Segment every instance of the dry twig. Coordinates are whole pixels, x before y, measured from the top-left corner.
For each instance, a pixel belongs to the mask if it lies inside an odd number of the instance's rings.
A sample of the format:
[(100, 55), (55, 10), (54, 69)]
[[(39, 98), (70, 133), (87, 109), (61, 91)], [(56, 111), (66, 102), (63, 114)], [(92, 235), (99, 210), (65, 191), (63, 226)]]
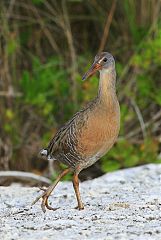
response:
[(100, 45), (99, 49), (99, 52), (103, 51), (104, 48), (108, 37), (109, 31), (112, 21), (116, 6), (116, 1), (118, 0), (114, 0), (112, 6), (110, 10), (110, 13), (108, 14), (104, 30), (103, 37), (102, 36)]
[(51, 184), (51, 182), (48, 178), (34, 174), (29, 172), (15, 171), (0, 171), (0, 178), (13, 178), (25, 180), (30, 180), (38, 182), (41, 182), (47, 184)]

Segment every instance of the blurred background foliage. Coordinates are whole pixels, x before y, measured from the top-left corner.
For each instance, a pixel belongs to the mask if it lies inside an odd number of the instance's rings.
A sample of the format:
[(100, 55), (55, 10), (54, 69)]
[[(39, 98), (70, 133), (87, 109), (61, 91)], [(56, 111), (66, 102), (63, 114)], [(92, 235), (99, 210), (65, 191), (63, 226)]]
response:
[(62, 166), (56, 163), (48, 169), (48, 163), (36, 156), (39, 150), (47, 144), (58, 128), (85, 104), (95, 96), (97, 92), (98, 80), (96, 76), (85, 82), (81, 83), (81, 77), (91, 64), (96, 53), (103, 50), (111, 52), (115, 56), (117, 72), (117, 90), (121, 108), (121, 127), (120, 136), (114, 148), (104, 157), (92, 167), (83, 172), (81, 178), (85, 179), (95, 177), (109, 171), (153, 162), (157, 163), (161, 162), (160, 152), (161, 138), (161, 0), (155, 0), (62, 0), (0, 0), (0, 7), (0, 139), (0, 170), (18, 170), (29, 171), (50, 176), (57, 173)]

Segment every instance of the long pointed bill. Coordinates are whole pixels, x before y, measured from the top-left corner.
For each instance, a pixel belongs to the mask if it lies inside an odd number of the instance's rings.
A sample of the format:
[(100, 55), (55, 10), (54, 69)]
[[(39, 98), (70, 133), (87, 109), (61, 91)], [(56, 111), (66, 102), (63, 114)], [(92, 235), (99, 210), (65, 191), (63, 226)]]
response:
[(101, 65), (97, 63), (93, 63), (93, 64), (90, 68), (84, 75), (82, 78), (83, 81), (95, 74), (97, 71), (101, 69)]

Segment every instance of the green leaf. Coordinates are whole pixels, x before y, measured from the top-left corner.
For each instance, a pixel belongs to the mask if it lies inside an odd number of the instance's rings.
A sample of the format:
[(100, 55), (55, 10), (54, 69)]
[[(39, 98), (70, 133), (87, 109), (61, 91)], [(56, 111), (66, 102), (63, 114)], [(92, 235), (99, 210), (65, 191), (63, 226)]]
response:
[(15, 53), (16, 50), (18, 46), (16, 40), (12, 38), (11, 38), (8, 40), (7, 47), (6, 49), (8, 54), (11, 55), (14, 53)]
[(120, 168), (121, 166), (122, 165), (118, 162), (114, 160), (113, 161), (107, 160), (102, 162), (104, 163), (101, 165), (101, 168), (104, 173), (105, 172), (109, 172), (114, 171)]
[(36, 5), (40, 5), (46, 0), (32, 0), (32, 3)]

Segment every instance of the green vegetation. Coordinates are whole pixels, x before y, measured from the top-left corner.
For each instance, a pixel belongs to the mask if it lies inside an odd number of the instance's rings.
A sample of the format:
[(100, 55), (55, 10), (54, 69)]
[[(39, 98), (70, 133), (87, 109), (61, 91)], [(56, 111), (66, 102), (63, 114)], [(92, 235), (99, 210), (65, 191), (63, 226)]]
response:
[[(50, 139), (59, 127), (87, 102), (96, 95), (98, 80), (96, 76), (85, 82), (81, 83), (81, 77), (91, 63), (95, 54), (99, 51), (105, 50), (110, 52), (115, 56), (118, 80), (117, 88), (121, 106), (121, 127), (120, 136), (116, 145), (98, 164), (102, 172), (106, 172), (114, 170), (153, 162), (160, 163), (159, 152), (161, 133), (161, 27), (161, 2), (157, 0), (130, 0), (118, 1), (112, 0), (70, 1), (66, 0), (56, 1), (49, 0), (15, 1), (1, 0), (0, 5), (0, 19), (1, 23), (0, 42), (0, 169), (15, 169), (29, 171), (44, 171), (45, 166), (43, 160), (37, 158), (37, 153), (42, 147), (47, 145)], [(62, 166), (56, 166), (57, 170)]]

